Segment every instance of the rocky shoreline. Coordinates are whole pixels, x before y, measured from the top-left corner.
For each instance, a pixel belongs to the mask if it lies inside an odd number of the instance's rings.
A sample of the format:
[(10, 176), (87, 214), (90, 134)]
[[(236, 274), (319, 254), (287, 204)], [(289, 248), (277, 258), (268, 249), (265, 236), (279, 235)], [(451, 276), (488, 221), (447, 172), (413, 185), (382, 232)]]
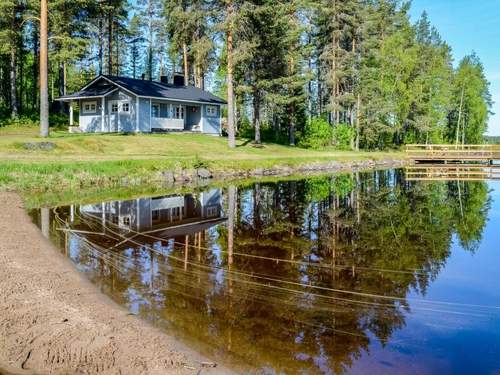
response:
[(174, 185), (194, 183), (201, 181), (233, 180), (240, 179), (266, 177), (270, 176), (279, 177), (284, 177), (299, 174), (308, 175), (321, 173), (350, 172), (355, 172), (373, 169), (400, 168), (409, 165), (410, 161), (406, 159), (391, 159), (388, 158), (379, 160), (345, 161), (341, 162), (337, 161), (333, 161), (300, 165), (295, 167), (278, 165), (268, 168), (260, 168), (248, 170), (228, 170), (212, 171), (208, 168), (177, 169), (173, 171), (164, 171), (160, 173), (160, 178), (165, 185)]

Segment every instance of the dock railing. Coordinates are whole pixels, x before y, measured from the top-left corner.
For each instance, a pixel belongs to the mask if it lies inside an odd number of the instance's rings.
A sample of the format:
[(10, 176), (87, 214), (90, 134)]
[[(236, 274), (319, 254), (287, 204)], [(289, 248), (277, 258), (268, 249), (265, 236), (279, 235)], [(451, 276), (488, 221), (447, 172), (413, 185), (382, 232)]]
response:
[(454, 180), (467, 181), (500, 180), (500, 165), (463, 164), (417, 164), (405, 167), (405, 176), (408, 181), (456, 181)]
[(406, 153), (409, 159), (417, 161), (483, 161), (500, 160), (500, 145), (485, 144), (481, 145), (472, 145), (468, 144), (464, 145), (442, 144), (430, 144), (426, 145), (420, 144), (408, 144), (406, 147)]

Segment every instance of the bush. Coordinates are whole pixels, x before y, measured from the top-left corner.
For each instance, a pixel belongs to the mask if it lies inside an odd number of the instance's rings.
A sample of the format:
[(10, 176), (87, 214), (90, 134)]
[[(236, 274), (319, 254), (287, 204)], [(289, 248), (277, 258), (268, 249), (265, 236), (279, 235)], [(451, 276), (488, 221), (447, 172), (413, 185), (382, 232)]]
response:
[[(6, 126), (27, 127), (38, 127), (40, 123), (39, 122), (39, 113), (33, 113), (28, 115), (22, 115), (14, 119), (9, 116), (4, 118), (0, 118), (0, 127)], [(69, 122), (69, 116), (65, 114), (55, 112), (49, 114), (49, 121), (50, 127), (54, 129), (63, 130), (67, 129)]]
[(20, 116), (22, 117), (14, 118), (8, 117), (0, 120), (0, 127), (8, 126), (23, 127), (37, 127), (39, 123), (38, 122), (38, 121), (26, 116)]
[(298, 144), (300, 147), (318, 149), (331, 145), (333, 136), (333, 131), (331, 125), (325, 120), (321, 118), (313, 118), (310, 122), (306, 123), (305, 127)]
[(247, 116), (243, 116), (239, 124), (238, 135), (239, 137), (252, 139), (253, 137), (254, 139), (254, 133), (255, 135), (254, 129), (248, 117)]
[(346, 124), (337, 124), (333, 129), (333, 137), (334, 143), (336, 147), (343, 150), (350, 149), (354, 139), (355, 133), (354, 129), (350, 126)]

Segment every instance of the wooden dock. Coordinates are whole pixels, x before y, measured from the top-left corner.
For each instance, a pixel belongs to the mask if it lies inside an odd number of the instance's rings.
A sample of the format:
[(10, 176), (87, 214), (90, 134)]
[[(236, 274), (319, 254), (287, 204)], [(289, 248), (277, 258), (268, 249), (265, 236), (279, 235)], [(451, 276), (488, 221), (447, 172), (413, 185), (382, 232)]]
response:
[(492, 164), (493, 160), (500, 160), (500, 145), (493, 145), (489, 144), (479, 145), (457, 145), (431, 144), (427, 145), (417, 144), (406, 145), (406, 153), (408, 158), (418, 163), (426, 163), (430, 162), (437, 163), (441, 162), (446, 163), (480, 162)]
[(406, 180), (411, 181), (475, 181), (496, 180), (500, 180), (500, 165), (462, 164), (417, 164), (405, 168), (405, 172)]

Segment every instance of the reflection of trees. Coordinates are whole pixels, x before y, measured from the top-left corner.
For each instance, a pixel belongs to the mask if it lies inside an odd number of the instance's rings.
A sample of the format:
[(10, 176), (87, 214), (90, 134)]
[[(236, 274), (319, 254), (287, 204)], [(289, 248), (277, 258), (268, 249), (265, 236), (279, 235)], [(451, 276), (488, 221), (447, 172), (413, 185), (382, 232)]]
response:
[(455, 229), (462, 247), (470, 251), (476, 251), (481, 241), (482, 231), (486, 223), (487, 217), (487, 213), (490, 207), (490, 201), (488, 193), (488, 186), (482, 182), (473, 182), (455, 181), (448, 184), (449, 193), (452, 201), (454, 202)]
[[(187, 248), (184, 236), (166, 241), (145, 241), (143, 246), (126, 246), (117, 251), (105, 262), (88, 251), (73, 253), (74, 260), (91, 275), (94, 281), (121, 303), (131, 306), (145, 317), (172, 330), (185, 339), (203, 344), (205, 351), (215, 356), (230, 354), (232, 361), (259, 368), (268, 367), (280, 372), (319, 372), (326, 368), (335, 373), (343, 373), (369, 348), (370, 340), (375, 338), (385, 345), (395, 330), (405, 325), (405, 312), (410, 308), (405, 296), (412, 290), (424, 295), (430, 283), (437, 275), (447, 259), (453, 234), (457, 234), (464, 248), (476, 250), (485, 224), (489, 205), (487, 185), (483, 183), (407, 183), (398, 171), (382, 171), (353, 176), (317, 177), (308, 180), (256, 184), (248, 188), (228, 187), (225, 196), (227, 224), (187, 238)], [(114, 246), (116, 233), (106, 236), (86, 236), (104, 248)], [(84, 229), (97, 224), (75, 221), (73, 228)]]

